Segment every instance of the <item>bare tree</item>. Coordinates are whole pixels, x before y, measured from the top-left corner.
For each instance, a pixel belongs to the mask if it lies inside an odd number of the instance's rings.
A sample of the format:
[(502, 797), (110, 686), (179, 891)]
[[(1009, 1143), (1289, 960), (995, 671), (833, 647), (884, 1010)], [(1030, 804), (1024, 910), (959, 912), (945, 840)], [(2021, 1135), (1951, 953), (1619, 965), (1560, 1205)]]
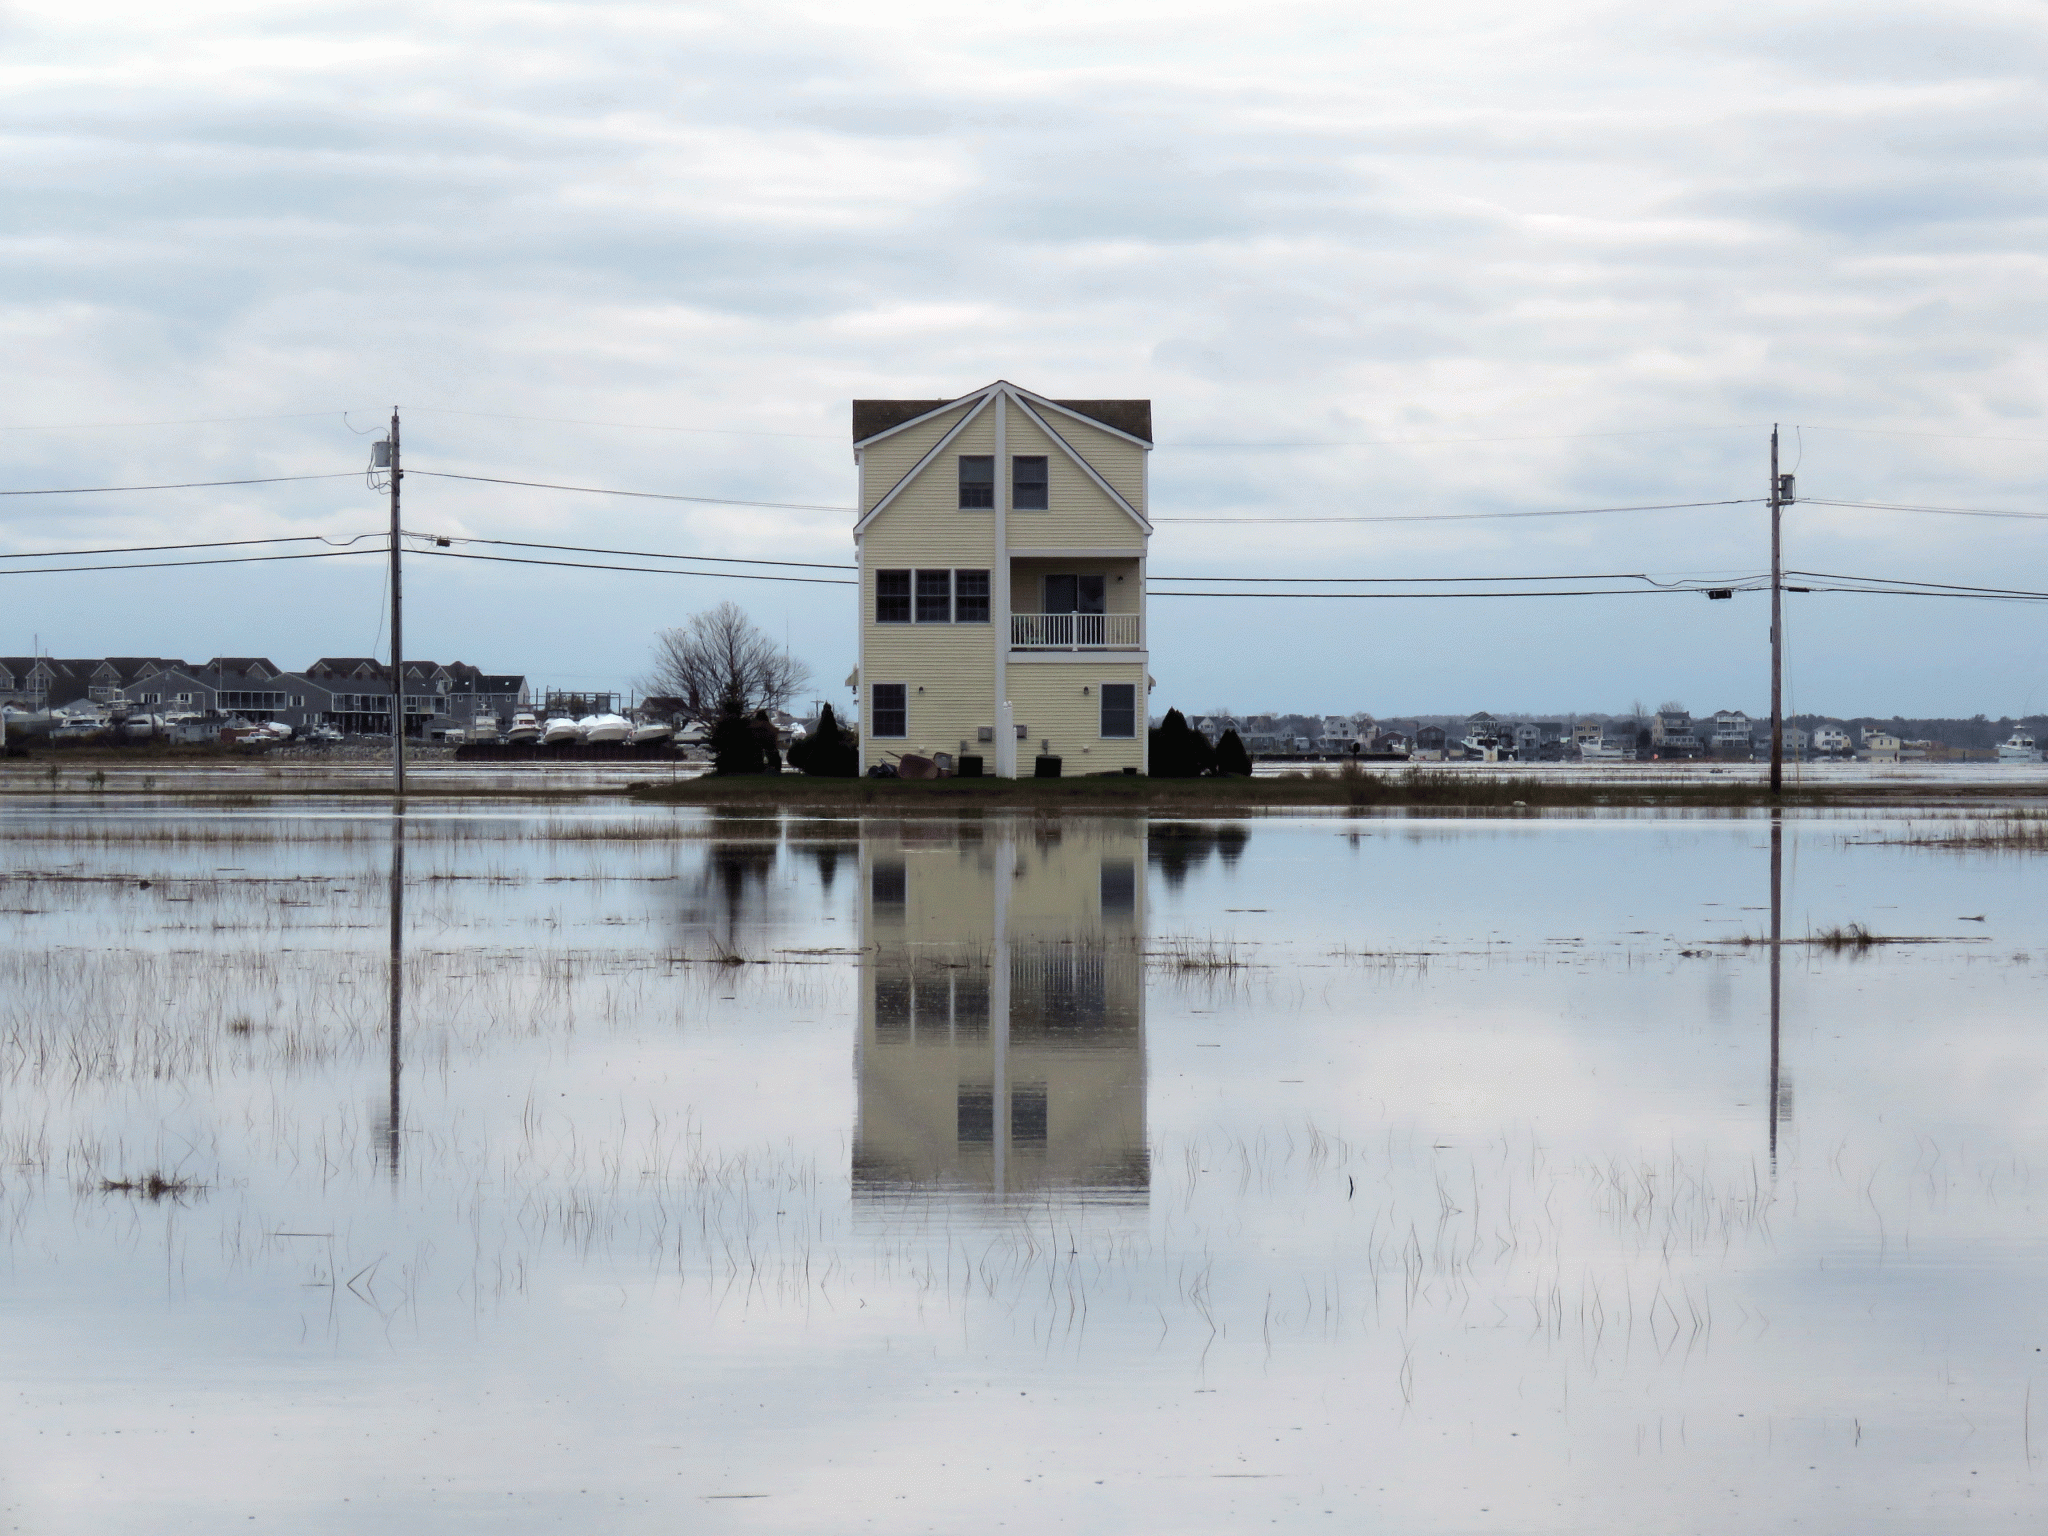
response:
[(810, 681), (810, 669), (771, 641), (736, 604), (729, 601), (691, 616), (682, 626), (659, 632), (653, 664), (639, 685), (646, 696), (676, 701), (670, 707), (683, 720), (700, 720), (713, 718), (729, 690), (740, 698), (745, 712), (782, 707)]

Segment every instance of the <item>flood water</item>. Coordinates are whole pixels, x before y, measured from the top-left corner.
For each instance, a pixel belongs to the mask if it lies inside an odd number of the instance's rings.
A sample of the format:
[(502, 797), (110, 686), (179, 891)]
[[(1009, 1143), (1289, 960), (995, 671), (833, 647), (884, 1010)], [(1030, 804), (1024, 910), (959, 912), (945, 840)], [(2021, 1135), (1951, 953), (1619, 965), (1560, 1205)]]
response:
[[(827, 820), (630, 809), (286, 803), (197, 811), (132, 799), (15, 801), (0, 868), (1, 1515), (28, 1532), (435, 1531), (2039, 1531), (2048, 1440), (2047, 1031), (2048, 916), (2039, 857), (1900, 846), (1904, 824), (1866, 817), (1679, 817)], [(1851, 922), (1895, 944), (1809, 943)]]

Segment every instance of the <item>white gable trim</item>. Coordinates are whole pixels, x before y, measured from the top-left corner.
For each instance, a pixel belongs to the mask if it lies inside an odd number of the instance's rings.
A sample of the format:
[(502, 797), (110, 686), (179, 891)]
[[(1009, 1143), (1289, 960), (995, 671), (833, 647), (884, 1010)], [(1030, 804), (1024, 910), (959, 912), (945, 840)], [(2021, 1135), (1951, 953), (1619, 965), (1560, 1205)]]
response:
[(853, 446), (857, 450), (929, 421), (974, 400), (985, 402), (1002, 386), (999, 382), (949, 401), (928, 412), (856, 441)]
[[(875, 519), (894, 502), (900, 493), (928, 467), (987, 406), (993, 394), (983, 394), (972, 407), (881, 499), (857, 522), (854, 533), (857, 540)], [(950, 402), (946, 409), (952, 409), (962, 402)]]
[(1037, 423), (1075, 465), (1143, 530), (1149, 535), (1152, 530), (1146, 519), (1089, 464), (1023, 397), (1021, 393), (1013, 391), (1012, 395), (1023, 412)]
[(1104, 432), (1149, 451), (1155, 446), (1146, 440), (1124, 431), (1098, 419), (1073, 410), (1045, 397), (1041, 397), (1018, 386), (1008, 386), (1012, 395), (1021, 403), (1046, 408), (1088, 426)]

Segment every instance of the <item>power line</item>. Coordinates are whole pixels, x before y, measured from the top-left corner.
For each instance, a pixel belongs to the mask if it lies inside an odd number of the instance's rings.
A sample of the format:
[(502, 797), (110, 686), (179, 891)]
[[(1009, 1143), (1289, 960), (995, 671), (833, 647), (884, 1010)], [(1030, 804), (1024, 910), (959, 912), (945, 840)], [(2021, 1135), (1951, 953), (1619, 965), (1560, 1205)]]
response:
[(1804, 496), (1800, 498), (1802, 504), (1928, 514), (1958, 515), (1999, 518), (2035, 520), (2048, 520), (2048, 512), (2033, 512), (2013, 510), (1952, 507), (1912, 504), (1898, 504), (1843, 500)]
[(1341, 440), (1249, 441), (1165, 441), (1154, 445), (1167, 448), (1205, 450), (1281, 450), (1368, 447), (1390, 447), (1600, 439), (1713, 432), (1758, 430), (1758, 423), (1741, 423), (1710, 426), (1687, 426), (1657, 429), (1640, 429), (1576, 433), (1556, 433), (1450, 437)]
[(199, 566), (338, 558), (385, 553), (377, 549), (344, 549), (281, 555), (225, 557), (187, 561), (102, 564), (67, 567), (29, 567), (14, 569), (0, 569), (0, 576), (100, 571), (165, 569)]
[(1767, 498), (1752, 497), (1713, 501), (1593, 508), (1517, 511), (1317, 517), (1193, 516), (1172, 516), (1153, 518), (1153, 522), (1274, 525), (1285, 524), (1333, 524), (1394, 523), (1554, 517), (1690, 509), (1762, 504)]
[(174, 419), (130, 422), (23, 424), (0, 426), (0, 432), (18, 432), (73, 430), (110, 430), (166, 426), (222, 424), (311, 419), (344, 414), (338, 411), (326, 410), (313, 412), (215, 418)]
[[(1233, 598), (1302, 600), (1311, 599), (1376, 600), (1497, 599), (1673, 595), (1695, 595), (1710, 589), (1702, 586), (1521, 591), (1436, 592), (1361, 592), (1147, 591), (1147, 598)], [(1761, 590), (1749, 585), (1716, 590)]]
[(1336, 576), (1302, 577), (1220, 576), (1185, 576), (1150, 573), (1147, 580), (1205, 582), (1232, 581), (1266, 584), (1338, 584), (1349, 583), (1386, 585), (1469, 582), (1545, 582), (1587, 580), (1641, 580), (1655, 587), (1689, 590), (1765, 579), (1760, 576), (1747, 576), (1710, 581), (1705, 578), (1687, 578), (1678, 582), (1662, 582), (1647, 573), (1590, 573), (1547, 575), (1420, 577), (1358, 577)]
[(815, 434), (771, 431), (759, 429), (730, 429), (687, 427), (568, 418), (558, 418), (412, 406), (407, 408), (412, 414), (439, 414), (477, 418), (549, 424), (564, 424), (699, 435), (736, 435), (822, 441), (839, 441), (839, 434)]
[(857, 581), (823, 578), (722, 571), (708, 572), (651, 567), (600, 564), (520, 557), (467, 554), (448, 549), (431, 548), (412, 552), (445, 558), (570, 568), (698, 577), (709, 579), (739, 579), (810, 584), (859, 585)]
[(349, 478), (355, 478), (361, 470), (323, 474), (267, 477), (227, 480), (139, 485), (0, 490), (0, 496), (36, 496), (108, 493), (236, 486)]
[(29, 551), (0, 554), (0, 560), (44, 559), (118, 553), (145, 552), (171, 552), (192, 549), (223, 548), (298, 542), (322, 542), (330, 544), (352, 544), (364, 538), (381, 536), (365, 533), (342, 540), (317, 535), (153, 545), (146, 546), (107, 547), (53, 551)]
[(851, 513), (857, 508), (841, 505), (799, 504), (626, 490), (529, 481), (413, 469), (408, 474), (474, 482), (638, 498), (706, 504), (793, 510), (808, 510)]
[[(450, 535), (457, 543), (540, 549), (567, 552), (649, 558), (816, 569), (855, 570), (856, 566), (840, 563), (803, 562), (737, 557), (726, 557), (552, 544), (500, 539), (472, 538)], [(436, 538), (443, 536), (407, 533), (408, 537)]]
[(1787, 574), (1834, 581), (1881, 583), (1888, 587), (1936, 589), (1945, 592), (1968, 593), (1988, 595), (2042, 597), (2048, 594), (2025, 589), (2011, 589), (1904, 579), (1806, 571), (1788, 571)]

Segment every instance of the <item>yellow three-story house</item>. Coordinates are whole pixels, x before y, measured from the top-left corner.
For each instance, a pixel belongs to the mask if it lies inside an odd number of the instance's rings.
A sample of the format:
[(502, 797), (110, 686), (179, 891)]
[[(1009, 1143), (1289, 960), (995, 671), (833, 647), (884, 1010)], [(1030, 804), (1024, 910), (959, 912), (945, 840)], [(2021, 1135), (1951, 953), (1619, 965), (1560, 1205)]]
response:
[(1006, 778), (1034, 772), (1038, 757), (1059, 757), (1064, 774), (1146, 771), (1147, 620), (1144, 596), (1151, 413), (1148, 400), (1051, 400), (1002, 381), (954, 400), (855, 400), (853, 430), (861, 514), (856, 529), (861, 588), (859, 687), (862, 769), (906, 753), (982, 757), (987, 771)]

